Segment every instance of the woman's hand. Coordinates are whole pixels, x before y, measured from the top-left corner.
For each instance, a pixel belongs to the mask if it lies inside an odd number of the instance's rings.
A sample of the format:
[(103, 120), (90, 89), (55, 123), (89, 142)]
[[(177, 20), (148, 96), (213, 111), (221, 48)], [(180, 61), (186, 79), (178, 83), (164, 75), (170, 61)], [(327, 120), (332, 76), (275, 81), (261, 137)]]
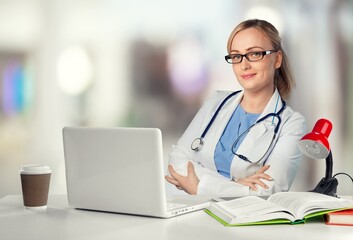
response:
[(195, 172), (193, 164), (190, 162), (188, 162), (187, 171), (188, 175), (185, 177), (181, 175), (176, 172), (175, 171), (171, 165), (167, 166), (171, 176), (165, 176), (165, 179), (170, 183), (176, 186), (178, 189), (183, 190), (188, 193), (192, 195), (196, 195), (199, 182), (199, 180)]
[(256, 172), (256, 173), (248, 177), (240, 179), (237, 179), (236, 182), (246, 186), (250, 187), (252, 190), (257, 191), (257, 189), (256, 185), (258, 185), (262, 187), (263, 188), (268, 189), (268, 186), (262, 181), (259, 179), (263, 179), (271, 181), (272, 179), (273, 178), (264, 172), (267, 171), (269, 169), (270, 165), (265, 165), (257, 171)]

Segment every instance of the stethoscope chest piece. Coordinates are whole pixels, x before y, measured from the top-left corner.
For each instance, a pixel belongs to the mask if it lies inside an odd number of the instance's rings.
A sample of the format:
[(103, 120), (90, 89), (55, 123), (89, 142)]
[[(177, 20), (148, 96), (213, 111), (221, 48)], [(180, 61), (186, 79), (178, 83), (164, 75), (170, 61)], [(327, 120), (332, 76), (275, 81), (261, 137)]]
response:
[(192, 142), (191, 147), (191, 149), (195, 151), (197, 151), (201, 150), (201, 149), (203, 145), (203, 139), (201, 138), (197, 138)]

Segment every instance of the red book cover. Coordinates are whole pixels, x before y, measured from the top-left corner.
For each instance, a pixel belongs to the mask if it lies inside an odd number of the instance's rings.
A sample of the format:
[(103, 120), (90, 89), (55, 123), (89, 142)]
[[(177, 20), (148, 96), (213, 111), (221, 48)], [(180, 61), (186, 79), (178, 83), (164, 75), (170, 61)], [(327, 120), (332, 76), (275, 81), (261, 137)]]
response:
[(353, 209), (348, 209), (346, 210), (345, 210), (334, 212), (329, 213), (325, 215), (325, 223), (329, 225), (334, 225), (349, 226), (353, 226)]

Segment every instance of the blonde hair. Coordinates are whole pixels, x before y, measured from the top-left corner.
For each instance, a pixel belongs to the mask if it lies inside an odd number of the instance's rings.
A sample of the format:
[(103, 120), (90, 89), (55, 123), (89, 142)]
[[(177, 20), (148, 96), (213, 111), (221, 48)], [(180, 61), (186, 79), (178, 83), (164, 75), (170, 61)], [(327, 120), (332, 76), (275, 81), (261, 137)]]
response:
[(274, 83), (278, 90), (282, 98), (288, 98), (292, 90), (295, 85), (294, 79), (291, 72), (287, 56), (284, 51), (281, 44), (281, 39), (278, 30), (270, 23), (264, 20), (255, 19), (251, 19), (242, 22), (235, 27), (231, 33), (228, 40), (227, 47), (228, 54), (230, 54), (232, 45), (235, 35), (241, 31), (249, 28), (253, 28), (257, 29), (263, 33), (270, 40), (272, 45), (275, 50), (280, 50), (282, 53), (282, 63), (280, 68), (276, 69), (274, 79)]

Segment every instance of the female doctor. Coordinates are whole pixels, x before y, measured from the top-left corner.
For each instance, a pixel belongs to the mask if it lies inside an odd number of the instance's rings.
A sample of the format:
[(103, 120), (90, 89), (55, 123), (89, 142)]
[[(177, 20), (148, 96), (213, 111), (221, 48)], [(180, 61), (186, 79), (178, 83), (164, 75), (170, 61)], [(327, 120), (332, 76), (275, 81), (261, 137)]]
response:
[(254, 19), (242, 22), (234, 28), (228, 40), (226, 61), (231, 64), (237, 80), (242, 87), (242, 91), (232, 92), (218, 91), (205, 102), (171, 152), (169, 160), (170, 164), (168, 168), (170, 175), (165, 178), (170, 183), (190, 194), (198, 194), (223, 196), (270, 195), (276, 192), (289, 190), (298, 169), (301, 159), (301, 154), (296, 144), (305, 132), (305, 120), (302, 115), (287, 106), (285, 100), (289, 95), (294, 84), (290, 71), (286, 55), (282, 48), (279, 33), (273, 25), (263, 20)]

